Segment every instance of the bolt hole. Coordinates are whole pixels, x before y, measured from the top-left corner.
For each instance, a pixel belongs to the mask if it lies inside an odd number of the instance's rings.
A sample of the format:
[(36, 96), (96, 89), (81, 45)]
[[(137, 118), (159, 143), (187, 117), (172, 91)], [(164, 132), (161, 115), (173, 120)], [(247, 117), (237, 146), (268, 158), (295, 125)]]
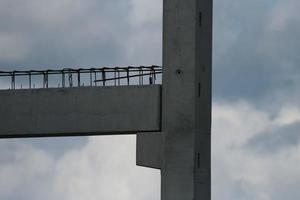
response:
[(176, 72), (177, 75), (181, 75), (182, 73), (183, 72), (179, 69), (177, 69)]
[(202, 12), (200, 12), (199, 15), (199, 25), (201, 28), (202, 24)]

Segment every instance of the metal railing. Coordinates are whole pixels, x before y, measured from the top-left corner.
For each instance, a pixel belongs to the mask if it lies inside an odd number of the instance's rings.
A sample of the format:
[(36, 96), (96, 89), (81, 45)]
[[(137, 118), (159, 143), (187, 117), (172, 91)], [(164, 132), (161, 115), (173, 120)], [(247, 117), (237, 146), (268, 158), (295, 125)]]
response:
[(129, 85), (133, 85), (156, 84), (158, 78), (160, 81), (162, 72), (162, 66), (146, 66), (134, 67), (130, 66), (128, 67), (115, 67), (111, 68), (107, 67), (85, 69), (81, 68), (76, 69), (70, 68), (66, 68), (59, 70), (39, 70), (17, 71), (0, 71), (0, 80), (3, 79), (2, 82), (10, 82), (9, 88), (0, 88), (1, 89), (13, 89), (11, 90), (19, 89), (52, 88), (78, 87), (91, 86), (112, 86)]

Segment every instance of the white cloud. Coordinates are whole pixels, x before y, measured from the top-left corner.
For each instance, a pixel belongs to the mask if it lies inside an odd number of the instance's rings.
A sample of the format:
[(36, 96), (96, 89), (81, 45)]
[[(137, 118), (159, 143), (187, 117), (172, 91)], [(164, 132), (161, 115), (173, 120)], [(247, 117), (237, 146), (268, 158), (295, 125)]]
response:
[(108, 200), (127, 199), (148, 199), (150, 200), (159, 198), (159, 171), (157, 170), (146, 169), (135, 166), (135, 137), (126, 137), (107, 137), (91, 138), (87, 146), (80, 150), (76, 150), (68, 153), (57, 163), (56, 169), (55, 190), (60, 199), (80, 200), (83, 199), (104, 199)]
[(74, 200), (92, 200), (96, 199), (115, 200), (137, 200), (141, 199), (148, 200), (160, 199), (160, 172), (157, 170), (143, 168), (135, 166), (135, 137), (131, 136), (121, 136), (117, 137), (90, 137), (87, 145), (80, 149), (72, 150), (61, 156), (58, 160), (54, 160), (50, 155), (43, 151), (21, 143), (17, 143), (13, 145), (6, 141), (1, 141), (2, 150), (0, 156), (0, 160), (1, 164), (0, 169), (0, 199), (18, 199), (19, 195), (23, 199), (44, 199), (51, 200), (55, 199)]
[(262, 111), (255, 110), (251, 105), (244, 101), (240, 101), (233, 104), (214, 104), (213, 121), (213, 132), (219, 136), (223, 139), (215, 138), (215, 142), (217, 142), (216, 148), (225, 145), (238, 145), (242, 145), (246, 143), (250, 138), (260, 133), (265, 130), (268, 130), (272, 124), (269, 118), (268, 114)]
[[(22, 195), (27, 193), (26, 189), (30, 189), (32, 193), (46, 192), (47, 186), (42, 180), (47, 177), (54, 172), (50, 171), (54, 164), (54, 161), (44, 152), (38, 149), (35, 149), (27, 145), (17, 142), (11, 142), (1, 141), (0, 146), (1, 151), (0, 160), (1, 163), (0, 168), (0, 199), (11, 199), (12, 196), (18, 196), (17, 191), (21, 191)], [(40, 191), (35, 191), (34, 189), (37, 185)]]
[(269, 14), (267, 26), (268, 26), (268, 28), (274, 31), (285, 31), (283, 30), (290, 27), (287, 27), (291, 21), (298, 22), (299, 24), (300, 19), (298, 15), (298, 11), (300, 7), (300, 2), (296, 0), (279, 0), (275, 5), (272, 10)]
[(279, 113), (277, 118), (276, 119), (275, 124), (278, 124), (282, 126), (285, 125), (289, 125), (300, 121), (300, 111), (299, 107), (295, 106), (287, 105), (281, 108), (280, 113)]
[[(258, 135), (266, 133), (271, 134), (273, 129), (275, 130), (286, 125), (286, 123), (280, 123), (283, 121), (297, 121), (299, 116), (280, 113), (277, 118), (272, 118), (270, 114), (256, 109), (252, 106), (244, 102), (237, 102), (228, 104), (218, 104), (214, 106), (213, 129), (213, 172), (213, 199), (221, 199), (225, 200), (238, 199), (253, 200), (251, 199), (262, 200), (278, 200), (287, 197), (287, 199), (298, 199), (300, 195), (296, 188), (300, 183), (299, 169), (300, 163), (300, 146), (299, 144), (273, 152), (267, 155), (258, 153), (255, 149), (248, 148), (246, 144), (250, 139)], [(294, 108), (285, 108), (285, 113), (293, 113)]]

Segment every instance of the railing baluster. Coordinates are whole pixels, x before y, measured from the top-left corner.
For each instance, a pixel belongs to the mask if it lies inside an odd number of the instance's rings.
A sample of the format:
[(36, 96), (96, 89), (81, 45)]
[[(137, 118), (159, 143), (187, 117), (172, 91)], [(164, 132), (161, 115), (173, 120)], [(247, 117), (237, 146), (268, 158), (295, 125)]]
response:
[(81, 85), (81, 78), (80, 73), (81, 75), (80, 70), (80, 68), (77, 72), (77, 77), (78, 87), (82, 86)]
[(106, 78), (105, 69), (102, 69), (102, 76), (103, 86), (105, 86), (106, 85), (105, 80), (106, 82)]
[(11, 78), (11, 89), (15, 89), (15, 72), (13, 72)]
[[(138, 85), (151, 84), (156, 84), (157, 76), (158, 74), (162, 74), (162, 68), (157, 66), (153, 66), (145, 67), (147, 66), (134, 67), (130, 66), (128, 67), (122, 67), (106, 68), (108, 67), (84, 69), (80, 68), (76, 69), (69, 68), (65, 68), (61, 70), (38, 70), (18, 71), (14, 71), (8, 72), (0, 71), (0, 77), (11, 77), (11, 84), (10, 89), (14, 90), (20, 88), (16, 88), (16, 78), (19, 77), (27, 79), (28, 83), (28, 88), (27, 88), (27, 84), (22, 84), (22, 89), (40, 88), (40, 83), (36, 88), (36, 84), (34, 84), (35, 77), (42, 78), (42, 88), (49, 89), (49, 77), (54, 75), (56, 76), (61, 75), (61, 83), (59, 82), (53, 86), (65, 88), (66, 87), (73, 87), (77, 84), (78, 87), (85, 86), (84, 82), (90, 80), (90, 86), (98, 86), (98, 82), (102, 82), (102, 86), (114, 85), (115, 86), (137, 84), (137, 82), (132, 83), (132, 80), (138, 81)], [(77, 81), (73, 82), (73, 75), (76, 74), (77, 76)], [(98, 80), (97, 74), (99, 71), (101, 79)], [(149, 78), (149, 83), (143, 79), (145, 78)], [(84, 74), (89, 74), (89, 79), (87, 75), (87, 77), (83, 77)], [(110, 85), (108, 81), (113, 81)]]
[(97, 85), (97, 81), (96, 83), (97, 77), (96, 71), (94, 71), (94, 81), (96, 87)]
[(63, 70), (62, 75), (62, 88), (65, 88), (65, 74)]
[(31, 72), (29, 72), (29, 89), (31, 89), (32, 80), (31, 79)]

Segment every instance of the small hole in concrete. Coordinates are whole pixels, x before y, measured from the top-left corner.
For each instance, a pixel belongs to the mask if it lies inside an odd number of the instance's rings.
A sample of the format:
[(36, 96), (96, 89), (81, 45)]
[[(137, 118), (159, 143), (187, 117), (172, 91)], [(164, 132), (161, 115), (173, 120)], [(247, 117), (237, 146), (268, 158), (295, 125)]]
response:
[(202, 87), (201, 88), (201, 83), (198, 83), (198, 97), (202, 96), (201, 95), (201, 91)]
[(199, 25), (201, 28), (202, 24), (202, 12), (200, 12), (199, 15)]
[(182, 73), (183, 72), (179, 69), (177, 69), (176, 72), (177, 75), (181, 75)]

